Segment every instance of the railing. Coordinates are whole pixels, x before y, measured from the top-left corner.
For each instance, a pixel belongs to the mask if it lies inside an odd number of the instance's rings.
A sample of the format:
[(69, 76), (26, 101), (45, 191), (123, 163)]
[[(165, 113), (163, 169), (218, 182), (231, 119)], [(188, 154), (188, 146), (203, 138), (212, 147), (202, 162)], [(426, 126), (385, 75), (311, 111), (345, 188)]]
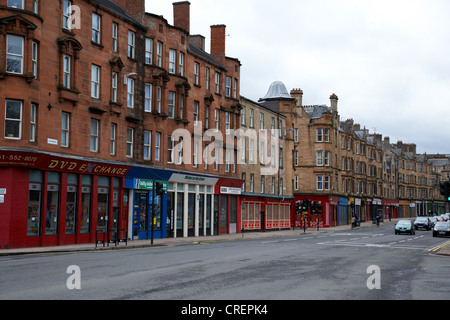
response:
[(99, 230), (96, 232), (95, 245), (96, 249), (99, 244), (102, 244), (103, 248), (105, 245), (109, 247), (109, 243), (114, 243), (116, 247), (117, 246), (121, 243), (125, 243), (126, 246), (128, 243), (128, 230), (126, 229), (114, 230), (116, 229), (111, 229), (106, 232), (103, 230)]

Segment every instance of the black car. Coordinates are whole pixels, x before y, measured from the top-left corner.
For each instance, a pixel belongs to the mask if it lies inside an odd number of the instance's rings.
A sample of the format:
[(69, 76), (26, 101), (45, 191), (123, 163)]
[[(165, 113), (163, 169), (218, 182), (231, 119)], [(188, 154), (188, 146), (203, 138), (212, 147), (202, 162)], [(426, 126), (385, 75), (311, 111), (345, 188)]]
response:
[(437, 222), (434, 227), (433, 230), (433, 237), (442, 236), (450, 236), (450, 223), (448, 222)]
[(428, 217), (419, 217), (415, 219), (414, 225), (416, 230), (420, 229), (418, 228), (423, 228), (427, 230), (431, 230), (432, 229), (431, 222)]

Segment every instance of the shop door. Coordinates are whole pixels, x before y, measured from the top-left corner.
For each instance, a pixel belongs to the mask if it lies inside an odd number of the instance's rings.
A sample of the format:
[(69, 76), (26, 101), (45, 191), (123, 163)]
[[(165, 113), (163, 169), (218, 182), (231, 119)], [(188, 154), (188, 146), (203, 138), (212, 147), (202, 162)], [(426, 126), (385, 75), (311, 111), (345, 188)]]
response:
[(136, 192), (135, 197), (133, 215), (133, 235), (134, 239), (147, 239), (148, 231), (148, 226), (149, 222), (148, 217), (148, 192)]
[(170, 238), (174, 237), (174, 220), (175, 222), (174, 215), (174, 210), (175, 206), (174, 199), (174, 193), (172, 192), (168, 192), (167, 195), (167, 201), (166, 230), (166, 238)]

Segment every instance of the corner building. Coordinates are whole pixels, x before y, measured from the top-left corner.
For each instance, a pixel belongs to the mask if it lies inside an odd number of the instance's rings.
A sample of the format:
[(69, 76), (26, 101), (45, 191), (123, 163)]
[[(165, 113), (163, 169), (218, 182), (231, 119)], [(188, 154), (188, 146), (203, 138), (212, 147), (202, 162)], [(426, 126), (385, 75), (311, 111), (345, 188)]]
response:
[[(212, 30), (220, 29), (219, 36), (213, 38), (215, 51), (209, 54), (191, 42), (189, 26), (189, 1), (174, 3), (174, 26), (169, 25), (163, 17), (146, 13), (144, 1), (66, 0), (57, 1), (54, 6), (45, 6), (42, 1), (0, 1), (0, 157), (0, 248), (9, 248), (58, 245), (150, 238), (151, 221), (155, 237), (202, 235), (233, 231), (231, 205), (240, 208), (239, 195), (220, 194), (220, 185), (241, 188), (242, 182), (234, 171), (226, 172), (223, 150), (217, 150), (216, 163), (206, 164), (200, 161), (205, 142), (201, 139), (194, 143), (194, 131), (203, 122), (219, 131), (239, 123), (240, 108), (239, 99), (240, 61), (225, 56), (225, 26), (213, 26)], [(152, 183), (163, 182), (165, 192), (153, 197)], [(183, 129), (190, 134), (173, 139), (176, 129)]]

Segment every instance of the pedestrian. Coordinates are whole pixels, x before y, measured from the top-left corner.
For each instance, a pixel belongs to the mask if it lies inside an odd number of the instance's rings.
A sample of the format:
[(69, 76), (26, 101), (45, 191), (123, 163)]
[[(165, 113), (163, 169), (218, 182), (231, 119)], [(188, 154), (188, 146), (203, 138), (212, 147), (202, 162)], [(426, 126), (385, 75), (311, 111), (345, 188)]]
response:
[(356, 217), (357, 216), (353, 215), (352, 220), (352, 228), (353, 230), (356, 226)]
[(376, 217), (377, 227), (379, 227), (380, 221), (380, 217), (377, 213)]

